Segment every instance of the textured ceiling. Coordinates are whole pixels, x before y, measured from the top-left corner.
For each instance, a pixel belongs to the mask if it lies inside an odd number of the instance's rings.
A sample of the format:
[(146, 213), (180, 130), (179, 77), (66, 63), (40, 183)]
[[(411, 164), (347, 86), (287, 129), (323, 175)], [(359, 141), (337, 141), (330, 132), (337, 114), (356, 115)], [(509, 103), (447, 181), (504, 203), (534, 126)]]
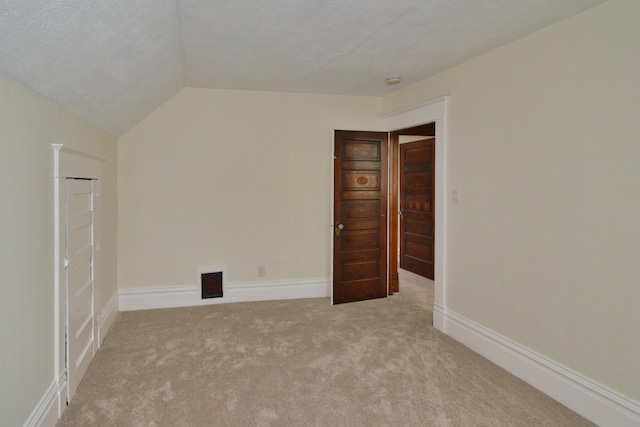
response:
[(20, 81), (115, 135), (121, 135), (185, 86), (213, 88), (381, 96), (399, 87), (385, 85), (385, 77), (403, 76), (403, 85), (411, 84), (468, 59), (605, 1), (603, 0), (220, 0), (0, 0), (0, 71)]

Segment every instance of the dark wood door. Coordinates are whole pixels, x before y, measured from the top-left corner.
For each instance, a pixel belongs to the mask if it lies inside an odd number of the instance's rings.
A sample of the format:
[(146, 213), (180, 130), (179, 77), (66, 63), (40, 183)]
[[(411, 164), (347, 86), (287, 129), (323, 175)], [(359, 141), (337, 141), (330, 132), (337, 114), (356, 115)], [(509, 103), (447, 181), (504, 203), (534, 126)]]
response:
[(433, 280), (434, 276), (434, 196), (435, 138), (400, 144), (400, 267), (419, 275)]
[(388, 181), (387, 156), (388, 134), (381, 132), (368, 132), (336, 131), (334, 153), (334, 214), (333, 303), (340, 303), (387, 297), (387, 189)]

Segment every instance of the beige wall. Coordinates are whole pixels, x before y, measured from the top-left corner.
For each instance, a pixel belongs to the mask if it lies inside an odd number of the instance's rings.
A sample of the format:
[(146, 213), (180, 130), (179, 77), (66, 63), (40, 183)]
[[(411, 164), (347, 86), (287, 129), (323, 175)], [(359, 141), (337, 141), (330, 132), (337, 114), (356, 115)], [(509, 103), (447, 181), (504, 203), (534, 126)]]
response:
[[(197, 284), (197, 265), (226, 265), (229, 282), (243, 282), (328, 277), (330, 273), (333, 129), (372, 129), (376, 124), (380, 100), (372, 98), (186, 88), (119, 139), (119, 252), (119, 288), (131, 288)], [(258, 265), (266, 265), (266, 277), (258, 278)]]
[(0, 412), (3, 425), (14, 426), (23, 425), (54, 380), (54, 243), (53, 156), (52, 143), (60, 143), (104, 157), (102, 226), (103, 232), (101, 289), (96, 290), (109, 299), (116, 291), (116, 175), (117, 148), (115, 139), (54, 103), (5, 76), (0, 74), (0, 252), (0, 281), (2, 297), (0, 301)]
[[(509, 338), (634, 399), (640, 399), (640, 147), (640, 3), (636, 0), (613, 1), (595, 8), (424, 81), (383, 98), (383, 112), (391, 112), (444, 95), (450, 95), (447, 162), (448, 225), (446, 305), (449, 309)], [(462, 204), (451, 204), (451, 189), (461, 189)]]

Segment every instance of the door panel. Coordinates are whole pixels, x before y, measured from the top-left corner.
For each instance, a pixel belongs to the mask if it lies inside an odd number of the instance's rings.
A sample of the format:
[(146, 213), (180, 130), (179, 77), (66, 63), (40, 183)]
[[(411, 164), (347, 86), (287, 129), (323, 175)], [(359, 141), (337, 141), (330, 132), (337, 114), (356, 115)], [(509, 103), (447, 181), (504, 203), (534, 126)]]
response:
[(82, 377), (94, 355), (94, 244), (93, 209), (93, 180), (67, 179), (67, 214), (66, 257), (68, 261), (66, 295), (67, 301), (67, 371), (69, 387), (68, 402), (72, 398)]
[(387, 134), (379, 132), (362, 132), (336, 131), (334, 153), (335, 158), (334, 179), (334, 216), (333, 303), (339, 303), (386, 297), (387, 293), (387, 183), (388, 179), (387, 162)]
[(434, 209), (433, 202), (434, 196), (435, 138), (400, 144), (400, 267), (432, 280), (434, 276), (434, 252)]

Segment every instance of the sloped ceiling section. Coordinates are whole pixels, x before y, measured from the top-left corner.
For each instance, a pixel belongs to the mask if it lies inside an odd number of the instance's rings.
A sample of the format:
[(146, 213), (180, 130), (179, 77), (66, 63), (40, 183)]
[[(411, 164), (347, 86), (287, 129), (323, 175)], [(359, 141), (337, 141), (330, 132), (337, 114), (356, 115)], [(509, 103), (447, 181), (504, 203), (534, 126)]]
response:
[(184, 86), (211, 88), (381, 96), (398, 87), (385, 85), (385, 77), (403, 76), (403, 85), (411, 84), (468, 59), (600, 3), (605, 0), (279, 0), (243, 0), (225, 1), (203, 0), (3, 0), (0, 4), (0, 70), (119, 137)]
[(3, 0), (0, 21), (0, 66), (2, 71), (115, 135), (119, 136), (136, 124), (150, 112), (184, 86), (182, 56), (177, 6), (174, 0), (53, 0)]

